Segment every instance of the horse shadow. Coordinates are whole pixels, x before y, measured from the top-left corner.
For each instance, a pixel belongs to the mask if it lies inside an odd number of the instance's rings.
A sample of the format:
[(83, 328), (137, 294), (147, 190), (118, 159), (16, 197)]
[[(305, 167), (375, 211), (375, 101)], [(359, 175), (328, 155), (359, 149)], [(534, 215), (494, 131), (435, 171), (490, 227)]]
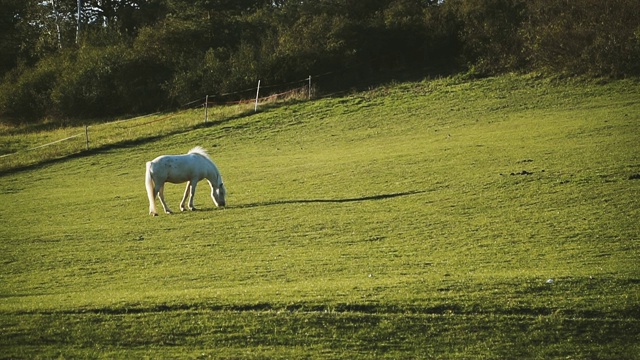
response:
[(233, 209), (243, 209), (248, 208), (272, 206), (292, 204), (303, 204), (326, 203), (344, 203), (361, 202), (382, 200), (408, 196), (425, 193), (427, 191), (421, 190), (416, 190), (412, 191), (400, 192), (394, 193), (373, 195), (369, 196), (347, 198), (329, 199), (295, 199), (279, 200), (259, 202), (227, 206), (226, 208)]

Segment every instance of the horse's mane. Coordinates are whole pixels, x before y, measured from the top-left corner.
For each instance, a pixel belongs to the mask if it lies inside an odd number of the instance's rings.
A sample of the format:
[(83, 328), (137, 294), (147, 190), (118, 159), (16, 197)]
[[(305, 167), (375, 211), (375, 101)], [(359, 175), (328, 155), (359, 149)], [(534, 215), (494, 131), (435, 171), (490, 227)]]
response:
[(203, 156), (208, 159), (211, 160), (206, 150), (203, 148), (199, 146), (196, 146), (189, 151), (188, 154), (197, 154)]

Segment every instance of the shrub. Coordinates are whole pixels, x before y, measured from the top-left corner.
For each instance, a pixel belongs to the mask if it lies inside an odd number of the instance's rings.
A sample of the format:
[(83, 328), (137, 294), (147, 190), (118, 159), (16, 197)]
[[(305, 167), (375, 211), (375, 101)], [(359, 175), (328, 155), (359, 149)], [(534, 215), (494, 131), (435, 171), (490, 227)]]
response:
[(6, 75), (4, 80), (0, 86), (0, 114), (4, 120), (13, 123), (26, 123), (35, 122), (47, 116), (56, 113), (50, 102), (50, 95), (60, 73), (60, 70), (56, 61), (51, 59), (38, 63), (34, 68), (19, 68), (15, 69)]
[(633, 0), (613, 0), (604, 2), (596, 0), (549, 2), (540, 0), (531, 2), (528, 7), (529, 20), (523, 27), (523, 35), (526, 41), (531, 62), (535, 67), (556, 73), (561, 73), (570, 75), (585, 74), (596, 76), (617, 76), (640, 75), (640, 19), (637, 15), (640, 11), (640, 2)]

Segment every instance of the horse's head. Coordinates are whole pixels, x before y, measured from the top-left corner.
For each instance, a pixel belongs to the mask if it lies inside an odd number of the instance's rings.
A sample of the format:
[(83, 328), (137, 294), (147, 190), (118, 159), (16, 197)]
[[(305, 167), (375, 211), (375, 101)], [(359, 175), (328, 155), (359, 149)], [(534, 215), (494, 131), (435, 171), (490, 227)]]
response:
[(214, 202), (216, 206), (221, 207), (227, 206), (226, 205), (226, 189), (224, 185), (221, 181), (219, 185), (214, 187), (212, 191), (212, 197)]

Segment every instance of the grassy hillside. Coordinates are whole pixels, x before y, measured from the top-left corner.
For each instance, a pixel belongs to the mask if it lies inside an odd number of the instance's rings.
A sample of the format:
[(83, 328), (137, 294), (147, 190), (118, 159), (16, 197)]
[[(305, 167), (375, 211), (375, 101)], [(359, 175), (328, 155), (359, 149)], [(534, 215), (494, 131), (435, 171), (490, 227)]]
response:
[[(509, 76), (471, 81), (449, 79), (388, 86), (340, 98), (293, 103), (246, 116), (229, 116), (207, 126), (144, 136), (77, 156), (6, 172), (0, 178), (0, 348), (4, 357), (13, 357), (310, 358), (636, 358), (640, 350), (640, 224), (640, 84), (631, 80), (606, 83), (543, 80), (532, 77)], [(208, 186), (202, 182), (195, 197), (200, 211), (150, 217), (143, 179), (145, 162), (161, 154), (184, 153), (197, 144), (207, 148), (220, 169), (228, 189), (227, 209), (216, 209), (208, 196)], [(177, 210), (184, 186), (168, 184), (165, 192), (170, 206)], [(180, 121), (198, 123), (202, 114), (188, 113)]]

